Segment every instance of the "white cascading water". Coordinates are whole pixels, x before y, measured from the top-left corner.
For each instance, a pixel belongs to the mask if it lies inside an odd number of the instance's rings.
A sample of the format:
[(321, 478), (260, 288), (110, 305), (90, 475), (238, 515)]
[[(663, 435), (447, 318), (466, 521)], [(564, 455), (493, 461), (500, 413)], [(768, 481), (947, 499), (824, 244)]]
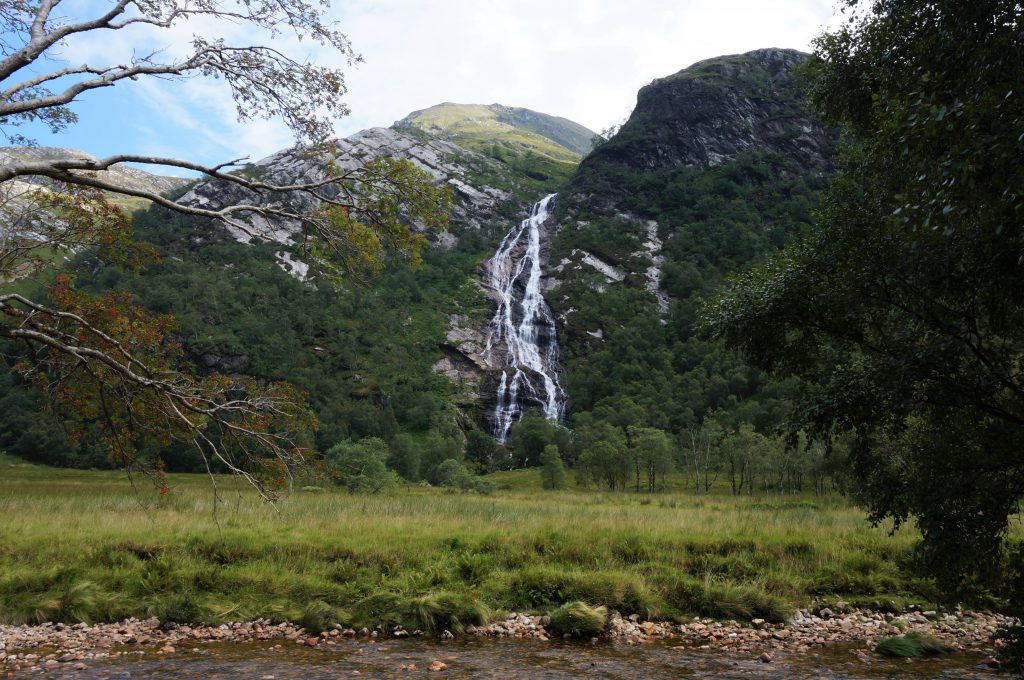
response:
[(499, 305), (491, 322), (485, 353), (488, 357), (500, 348), (506, 349), (493, 417), (494, 435), (499, 442), (505, 442), (511, 425), (521, 416), (527, 402), (538, 405), (547, 419), (560, 419), (563, 414), (565, 394), (559, 383), (557, 369), (559, 362), (554, 315), (541, 294), (540, 227), (549, 216), (554, 193), (534, 205), (529, 216), (507, 234), (488, 264), (488, 282), (498, 295)]

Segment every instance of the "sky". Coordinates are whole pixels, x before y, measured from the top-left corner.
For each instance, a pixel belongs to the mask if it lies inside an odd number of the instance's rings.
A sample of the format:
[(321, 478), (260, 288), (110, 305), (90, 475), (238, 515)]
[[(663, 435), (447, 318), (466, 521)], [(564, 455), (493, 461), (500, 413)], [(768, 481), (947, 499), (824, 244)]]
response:
[[(296, 56), (342, 67), (346, 74), (346, 101), (352, 113), (334, 124), (339, 137), (369, 127), (390, 125), (412, 111), (447, 102), (519, 106), (571, 119), (597, 131), (623, 121), (632, 109), (638, 89), (653, 79), (672, 74), (699, 60), (766, 47), (794, 48), (808, 51), (813, 38), (835, 22), (833, 0), (334, 0), (328, 10), (364, 61), (351, 68), (339, 55), (279, 37), (270, 43)], [(239, 123), (224, 83), (209, 80), (161, 81), (142, 80), (88, 93), (72, 106), (80, 122), (56, 136), (40, 128), (24, 129), (42, 145), (74, 147), (99, 156), (121, 152), (176, 157), (212, 164), (244, 156), (256, 160), (293, 143), (289, 130), (278, 120)], [(108, 32), (62, 45), (59, 57), (70, 64), (120, 63), (141, 46), (183, 55), (193, 34), (217, 35), (242, 44), (264, 39), (241, 27), (192, 21), (167, 31)], [(65, 0), (69, 16), (107, 6), (106, 0)]]

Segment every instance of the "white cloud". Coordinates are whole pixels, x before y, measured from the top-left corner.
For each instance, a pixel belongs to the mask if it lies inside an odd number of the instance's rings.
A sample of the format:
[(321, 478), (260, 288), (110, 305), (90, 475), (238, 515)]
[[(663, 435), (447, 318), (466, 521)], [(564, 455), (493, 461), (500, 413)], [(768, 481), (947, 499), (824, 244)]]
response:
[(777, 0), (773, 2), (732, 0), (558, 0), (491, 0), (487, 3), (464, 0), (392, 0), (388, 2), (357, 2), (347, 8), (341, 18), (358, 51), (362, 52), (367, 62), (349, 75), (351, 119), (338, 126), (348, 133), (368, 124), (387, 124), (413, 110), (444, 101), (517, 105), (571, 118), (595, 130), (619, 121), (635, 102), (635, 92), (647, 81), (673, 73), (700, 59), (771, 46), (809, 49), (811, 39), (824, 28), (832, 15), (830, 0)]
[[(829, 0), (489, 0), (347, 0), (331, 10), (366, 62), (350, 69), (340, 55), (286, 38), (274, 38), (273, 46), (313, 55), (319, 63), (336, 65), (346, 70), (351, 116), (338, 122), (336, 131), (344, 135), (369, 126), (386, 126), (412, 111), (445, 101), (522, 106), (574, 120), (596, 130), (621, 121), (633, 107), (636, 91), (649, 80), (671, 74), (701, 59), (765, 47), (809, 48), (811, 39), (834, 20)], [(179, 156), (212, 161), (245, 154), (257, 159), (289, 144), (292, 139), (281, 121), (236, 122), (233, 105), (222, 82), (196, 81), (140, 83), (126, 90), (139, 100), (135, 106), (123, 107), (126, 118), (137, 117), (140, 105), (147, 115), (144, 124), (121, 124), (124, 134), (137, 131), (136, 146), (176, 150)], [(139, 31), (133, 35), (108, 32), (91, 40), (76, 40), (63, 48), (63, 55), (71, 63), (124, 60), (139, 43), (166, 48), (169, 55), (183, 55), (194, 32), (217, 35), (240, 43), (255, 40), (241, 25), (203, 20), (182, 25), (171, 32)], [(167, 135), (152, 136), (154, 130), (167, 130)]]

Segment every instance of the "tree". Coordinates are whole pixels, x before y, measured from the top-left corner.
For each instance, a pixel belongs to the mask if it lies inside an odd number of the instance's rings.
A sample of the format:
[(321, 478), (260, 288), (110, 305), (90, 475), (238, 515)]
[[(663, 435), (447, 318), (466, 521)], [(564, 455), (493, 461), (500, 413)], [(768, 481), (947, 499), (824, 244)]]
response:
[[(41, 122), (57, 133), (78, 119), (71, 106), (80, 95), (141, 79), (219, 78), (231, 92), (240, 121), (281, 116), (306, 152), (325, 161), (322, 176), (294, 185), (229, 171), (244, 158), (209, 167), (186, 160), (124, 154), (101, 158), (17, 159), (0, 168), (0, 282), (20, 281), (44, 266), (53, 249), (96, 250), (97, 256), (137, 267), (147, 254), (130, 243), (130, 224), (107, 196), (137, 196), (170, 211), (215, 220), (258, 241), (271, 241), (278, 224), (294, 228), (300, 253), (327, 282), (338, 282), (345, 273), (371, 269), (387, 247), (415, 262), (425, 242), (406, 225), (443, 226), (449, 197), (410, 163), (382, 158), (345, 170), (329, 167), (331, 119), (346, 113), (344, 75), (337, 69), (297, 60), (279, 48), (262, 45), (234, 45), (221, 38), (194, 37), (183, 54), (140, 44), (127, 63), (62, 64), (59, 51), (65, 40), (124, 32), (129, 40), (139, 38), (136, 27), (169, 36), (194, 19), (248, 27), (270, 39), (288, 34), (330, 48), (351, 63), (358, 59), (345, 36), (324, 17), (325, 6), (294, 0), (237, 4), (213, 0), (116, 0), (108, 10), (85, 16), (81, 7), (64, 11), (60, 0), (0, 0), (0, 132), (16, 143), (31, 142), (17, 131), (27, 122)], [(202, 379), (190, 374), (172, 334), (173, 319), (150, 315), (120, 294), (88, 295), (77, 290), (71, 277), (61, 277), (50, 290), (48, 299), (33, 299), (11, 288), (0, 289), (0, 339), (18, 343), (25, 351), (13, 368), (43, 387), (61, 410), (91, 424), (122, 465), (139, 465), (139, 438), (152, 437), (190, 441), (206, 461), (247, 477), (267, 498), (303, 459), (303, 445), (315, 423), (300, 394), (290, 386), (215, 376)], [(121, 183), (104, 171), (122, 162), (180, 168), (239, 189), (246, 198), (235, 204), (213, 209)], [(26, 178), (47, 183), (43, 188), (19, 181)]]
[(351, 492), (363, 492), (376, 493), (396, 484), (396, 475), (385, 467), (389, 452), (388, 444), (379, 438), (371, 437), (354, 443), (350, 442), (340, 443), (330, 448), (325, 455), (325, 461), (332, 472), (336, 482)]
[(567, 455), (571, 448), (571, 431), (555, 422), (548, 420), (536, 412), (529, 412), (520, 421), (514, 424), (510, 430), (508, 441), (509, 446), (512, 450), (515, 466), (520, 468), (537, 466), (541, 464), (540, 458), (546, 446), (553, 444), (562, 452)]
[[(703, 488), (704, 493), (709, 493), (720, 472), (718, 457), (712, 453), (719, 445), (724, 434), (720, 426), (713, 418), (705, 417), (700, 424), (691, 424), (683, 436), (685, 443), (689, 449), (694, 475), (695, 492), (699, 494)], [(681, 467), (690, 467), (689, 460), (680, 460)]]
[(434, 484), (445, 487), (453, 488), (468, 489), (472, 486), (473, 480), (473, 476), (459, 460), (449, 458), (443, 461), (433, 469), (431, 480)]
[(583, 486), (605, 486), (608, 490), (625, 489), (632, 472), (629, 451), (623, 436), (616, 428), (610, 426), (606, 438), (594, 440), (582, 449), (575, 466), (577, 483)]
[(846, 132), (838, 173), (825, 196), (814, 231), (740, 278), (703, 310), (707, 326), (759, 366), (802, 378), (809, 383), (792, 425), (822, 440), (851, 432), (849, 456), (862, 498), (875, 520), (915, 518), (923, 536), (922, 556), (951, 596), (979, 588), (998, 587), (1004, 562), (1002, 549), (1010, 517), (1018, 511), (1024, 491), (1024, 276), (1024, 95), (1019, 89), (1024, 66), (1024, 7), (1014, 1), (847, 0), (853, 18), (840, 29), (818, 39), (810, 73), (812, 99), (827, 121)]
[[(665, 432), (655, 428), (630, 426), (629, 433), (631, 444), (631, 454), (635, 461), (635, 466), (646, 478), (646, 487), (648, 492), (653, 492), (664, 487), (666, 482), (665, 478), (673, 467), (673, 457), (671, 440)], [(639, 474), (637, 480), (637, 489), (640, 485)]]
[(466, 433), (466, 455), (467, 461), (474, 465), (478, 473), (485, 473), (492, 470), (498, 446), (495, 440), (489, 435), (481, 430), (473, 429)]
[(565, 489), (567, 482), (567, 475), (557, 446), (553, 444), (549, 444), (544, 449), (540, 457), (542, 488), (550, 490)]
[(387, 462), (389, 468), (393, 470), (405, 479), (411, 481), (417, 481), (421, 479), (421, 451), (414, 439), (406, 434), (399, 434), (394, 437), (389, 444), (390, 452)]

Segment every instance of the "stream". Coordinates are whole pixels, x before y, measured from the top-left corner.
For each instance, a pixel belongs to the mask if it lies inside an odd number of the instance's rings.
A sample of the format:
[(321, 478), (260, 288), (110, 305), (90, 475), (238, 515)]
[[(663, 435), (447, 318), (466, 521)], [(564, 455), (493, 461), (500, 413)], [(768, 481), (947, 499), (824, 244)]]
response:
[[(779, 653), (771, 663), (763, 663), (748, 654), (733, 656), (726, 652), (673, 645), (668, 641), (639, 646), (514, 640), (470, 639), (443, 643), (426, 640), (404, 640), (373, 644), (362, 641), (340, 640), (337, 645), (311, 649), (294, 645), (212, 643), (166, 656), (121, 657), (104, 662), (93, 662), (84, 670), (58, 668), (47, 673), (47, 677), (104, 680), (202, 678), (212, 680), (244, 679), (263, 680), (315, 680), (359, 676), (378, 678), (431, 677), (444, 678), (528, 678), (533, 679), (596, 678), (623, 680), (657, 678), (796, 678), (862, 679), (875, 678), (996, 678), (996, 672), (979, 666), (982, 657), (976, 652), (963, 652), (932, 659), (905, 661), (873, 657), (867, 662), (859, 660), (852, 653), (863, 645), (843, 644), (805, 653)], [(429, 671), (429, 665), (439, 660), (448, 667), (442, 671)]]

